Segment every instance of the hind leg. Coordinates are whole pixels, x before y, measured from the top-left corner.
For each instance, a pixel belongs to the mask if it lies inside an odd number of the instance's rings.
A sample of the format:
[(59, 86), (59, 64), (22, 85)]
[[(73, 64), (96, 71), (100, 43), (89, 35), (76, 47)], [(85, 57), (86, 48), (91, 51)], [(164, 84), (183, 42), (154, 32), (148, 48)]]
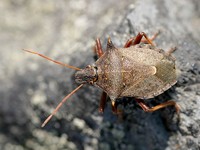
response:
[(179, 115), (180, 110), (180, 106), (175, 102), (171, 100), (160, 104), (150, 108), (145, 104), (143, 100), (139, 99), (136, 99), (136, 101), (145, 112), (152, 112), (168, 106), (174, 106), (176, 110), (176, 111)]

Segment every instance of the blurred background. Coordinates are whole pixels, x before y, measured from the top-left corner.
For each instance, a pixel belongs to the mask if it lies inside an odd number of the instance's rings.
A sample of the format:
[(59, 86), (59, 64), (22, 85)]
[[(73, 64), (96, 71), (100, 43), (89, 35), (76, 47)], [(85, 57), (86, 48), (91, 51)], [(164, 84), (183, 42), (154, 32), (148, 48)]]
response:
[[(124, 1), (108, 0), (104, 1), (92, 0), (61, 0), (57, 1), (49, 0), (0, 0), (0, 7), (0, 110), (0, 149), (5, 150), (18, 150), (31, 149), (44, 150), (48, 149), (56, 150), (69, 149), (73, 150), (77, 149), (84, 150), (102, 149), (106, 150), (115, 149), (137, 150), (154, 149), (200, 149), (200, 116), (200, 112), (199, 108), (200, 104), (200, 46), (200, 2), (197, 0), (186, 1), (188, 0), (179, 1), (173, 0), (166, 1), (162, 0), (128, 0)], [(75, 71), (52, 63), (34, 55), (26, 53), (20, 50), (23, 48), (31, 49), (59, 61), (82, 68), (95, 62), (93, 48), (95, 39), (100, 36), (105, 50), (107, 37), (110, 36), (117, 48), (122, 46), (128, 38), (135, 36), (138, 32), (143, 31), (150, 35), (152, 35), (160, 29), (162, 34), (155, 40), (157, 46), (166, 50), (173, 46), (177, 46), (178, 50), (174, 54), (177, 59), (177, 65), (179, 69), (179, 76), (177, 85), (154, 100), (146, 102), (151, 106), (155, 105), (170, 99), (174, 99), (181, 107), (181, 121), (178, 122), (173, 108), (167, 108), (151, 113), (144, 113), (132, 99), (126, 98), (119, 100), (120, 107), (124, 110), (124, 115), (120, 118), (112, 114), (109, 102), (104, 113), (100, 114), (98, 111), (99, 100), (101, 95), (101, 90), (90, 86), (85, 86), (81, 89), (69, 99), (47, 125), (43, 128), (40, 127), (42, 123), (53, 110), (63, 97), (69, 93), (78, 86), (74, 80), (74, 75)]]

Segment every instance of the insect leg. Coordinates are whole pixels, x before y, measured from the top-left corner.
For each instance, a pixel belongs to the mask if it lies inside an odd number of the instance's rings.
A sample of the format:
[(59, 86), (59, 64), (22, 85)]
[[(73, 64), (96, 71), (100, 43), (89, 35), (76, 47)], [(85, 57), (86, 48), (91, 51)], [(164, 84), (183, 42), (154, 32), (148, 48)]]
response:
[[(160, 33), (160, 31), (157, 31), (150, 39), (149, 37), (150, 41), (152, 41), (156, 39), (156, 38)], [(147, 43), (149, 42), (145, 39), (144, 39), (142, 40), (141, 41), (141, 42), (146, 43)]]
[(95, 50), (99, 58), (103, 55), (103, 51), (100, 39), (98, 37), (96, 40)]
[(143, 37), (145, 37), (145, 38), (147, 41), (147, 43), (153, 45), (151, 46), (155, 46), (153, 43), (144, 32), (139, 32), (135, 39), (134, 40), (132, 45), (135, 45), (140, 43)]
[[(139, 42), (148, 43), (154, 46), (155, 45), (151, 42), (157, 37), (160, 32), (159, 30), (158, 32), (154, 34), (151, 38), (148, 38), (146, 34), (143, 32), (137, 33), (139, 34), (135, 37), (131, 38), (125, 43), (124, 48), (130, 47), (131, 45), (135, 45), (141, 43)], [(143, 35), (146, 39), (142, 40)]]
[(112, 112), (116, 114), (117, 114), (117, 108), (114, 100), (111, 100), (112, 108)]
[(107, 101), (107, 94), (104, 92), (102, 92), (101, 98), (99, 106), (99, 112), (103, 113), (104, 111), (105, 106)]
[(177, 49), (177, 47), (173, 47), (169, 49), (165, 52), (167, 53), (165, 54), (170, 55)]
[(179, 115), (180, 110), (180, 106), (175, 102), (171, 100), (172, 101), (168, 101), (160, 104), (151, 108), (150, 108), (145, 104), (143, 100), (139, 99), (136, 99), (136, 101), (141, 107), (145, 112), (152, 112), (165, 107), (170, 106), (174, 106), (176, 110), (176, 111)]
[(135, 37), (129, 39), (127, 39), (129, 40), (125, 43), (124, 48), (127, 48), (131, 46), (133, 41), (134, 41)]
[(114, 100), (111, 100), (112, 112), (117, 115), (120, 120), (122, 120), (123, 114), (123, 110), (122, 109), (118, 109), (116, 104)]
[[(96, 40), (95, 51), (99, 59), (103, 54), (104, 52), (103, 51), (100, 39), (98, 37)], [(99, 105), (99, 112), (104, 112), (105, 104), (106, 106), (107, 94), (104, 92), (102, 92), (102, 93)]]

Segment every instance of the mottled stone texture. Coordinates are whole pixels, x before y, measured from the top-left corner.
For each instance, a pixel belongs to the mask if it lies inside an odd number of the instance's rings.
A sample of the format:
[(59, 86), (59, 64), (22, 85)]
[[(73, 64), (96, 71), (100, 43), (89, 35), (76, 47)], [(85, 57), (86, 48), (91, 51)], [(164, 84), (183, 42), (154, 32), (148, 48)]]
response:
[[(98, 0), (80, 0), (76, 1), (70, 0), (51, 1), (27, 0), (2, 0), (0, 3), (0, 46), (1, 44), (0, 74), (0, 149), (8, 150), (39, 149), (88, 149), (102, 149), (106, 150), (115, 149), (137, 150), (156, 149), (161, 150), (165, 149), (170, 150), (175, 150), (200, 149), (200, 61), (200, 0), (158, 0), (118, 1), (116, 6), (116, 0), (96, 1)], [(77, 86), (74, 82), (74, 71), (53, 64), (35, 56), (20, 51), (21, 48), (30, 48), (47, 55), (57, 60), (79, 67), (85, 67), (86, 65), (94, 62), (92, 48), (95, 37), (101, 37), (104, 48), (109, 35), (116, 47), (121, 47), (129, 37), (136, 35), (138, 31), (143, 31), (151, 35), (159, 30), (162, 32), (155, 41), (156, 45), (160, 48), (166, 50), (176, 45), (178, 49), (174, 54), (176, 58), (179, 77), (176, 85), (166, 92), (152, 100), (146, 101), (148, 105), (152, 106), (170, 99), (174, 100), (181, 106), (180, 121), (178, 122), (174, 109), (170, 107), (151, 113), (146, 113), (135, 103), (134, 99), (126, 98), (118, 100), (118, 107), (124, 110), (124, 115), (118, 118), (112, 114), (109, 102), (106, 108), (104, 114), (99, 114), (98, 109), (99, 98), (102, 92), (94, 87), (85, 86), (68, 100), (67, 102), (57, 114), (45, 128), (40, 128), (41, 123), (52, 111), (62, 98)]]

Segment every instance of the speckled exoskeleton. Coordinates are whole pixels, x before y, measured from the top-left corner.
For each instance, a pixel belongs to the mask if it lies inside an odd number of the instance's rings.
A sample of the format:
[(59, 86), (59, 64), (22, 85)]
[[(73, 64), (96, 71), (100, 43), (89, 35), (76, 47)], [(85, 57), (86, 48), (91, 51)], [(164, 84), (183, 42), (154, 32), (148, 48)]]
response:
[[(162, 93), (168, 89), (176, 83), (177, 74), (176, 76), (175, 58), (171, 54), (175, 49), (171, 49), (166, 52), (161, 49), (156, 48), (152, 41), (157, 35), (156, 33), (150, 40), (145, 33), (141, 32), (136, 37), (129, 39), (126, 43), (123, 48), (116, 48), (113, 44), (110, 38), (108, 38), (107, 47), (106, 51), (104, 53), (101, 44), (100, 39), (96, 39), (95, 51), (99, 58), (94, 64), (90, 65), (83, 69), (76, 68), (76, 67), (61, 63), (43, 55), (29, 50), (24, 50), (26, 51), (38, 55), (56, 63), (73, 69), (78, 70), (75, 75), (75, 81), (81, 85), (64, 98), (54, 111), (45, 121), (42, 126), (46, 124), (57, 111), (66, 100), (67, 99), (85, 84), (90, 84), (99, 87), (104, 91), (101, 97), (99, 108), (100, 113), (104, 111), (107, 95), (111, 99), (112, 107), (113, 112), (117, 113), (117, 109), (115, 103), (116, 99), (122, 97), (134, 97), (136, 101), (141, 107), (144, 111), (151, 112), (167, 106), (174, 105), (177, 111), (179, 111), (179, 106), (172, 100), (166, 102), (150, 108), (144, 103), (144, 99), (149, 99), (154, 97)], [(142, 40), (143, 36), (146, 39)]]

